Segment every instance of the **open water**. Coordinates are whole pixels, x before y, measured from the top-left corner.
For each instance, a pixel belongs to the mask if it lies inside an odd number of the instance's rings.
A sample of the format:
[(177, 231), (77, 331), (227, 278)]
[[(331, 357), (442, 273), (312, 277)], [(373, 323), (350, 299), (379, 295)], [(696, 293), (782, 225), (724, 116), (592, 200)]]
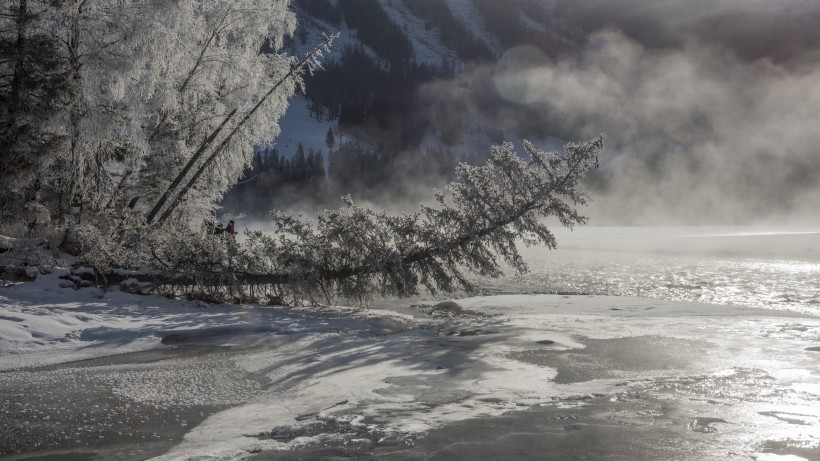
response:
[(693, 301), (725, 305), (731, 304), (757, 308), (783, 310), (820, 315), (820, 228), (781, 229), (757, 227), (579, 227), (571, 231), (561, 229), (556, 232), (559, 248), (552, 251), (535, 248), (523, 250), (531, 272), (520, 276), (513, 275), (499, 280), (480, 280), (480, 287), (492, 292), (575, 293), (643, 297), (681, 301)]

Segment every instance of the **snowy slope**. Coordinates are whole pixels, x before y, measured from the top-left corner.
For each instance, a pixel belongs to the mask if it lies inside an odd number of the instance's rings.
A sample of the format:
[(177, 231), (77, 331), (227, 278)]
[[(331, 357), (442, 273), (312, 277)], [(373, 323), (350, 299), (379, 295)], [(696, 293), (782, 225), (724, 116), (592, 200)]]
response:
[(371, 48), (356, 38), (355, 31), (350, 29), (343, 21), (339, 27), (331, 25), (320, 19), (312, 17), (296, 9), (298, 16), (298, 27), (305, 31), (306, 39), (303, 44), (297, 37), (294, 44), (296, 55), (300, 57), (312, 50), (313, 48), (324, 41), (324, 34), (328, 35), (337, 34), (337, 38), (334, 40), (329, 52), (325, 56), (323, 60), (328, 61), (332, 59), (341, 59), (342, 53), (344, 49), (350, 47), (361, 46), (373, 61), (378, 63), (383, 61)]
[(484, 26), (484, 21), (474, 4), (469, 0), (447, 0), (448, 5), (453, 14), (475, 37), (480, 39), (486, 43), (496, 56), (500, 56), (502, 52), (502, 48), (497, 38), (488, 32)]
[[(459, 69), (463, 64), (455, 51), (447, 47), (441, 40), (441, 34), (437, 27), (428, 27), (424, 20), (413, 14), (403, 1), (380, 0), (379, 4), (391, 19), (404, 30), (413, 47), (413, 58), (416, 62), (436, 66), (445, 62)], [(337, 125), (327, 122), (318, 122), (308, 116), (306, 104), (303, 98), (293, 98), (287, 112), (280, 121), (281, 135), (275, 141), (280, 154), (290, 157), (295, 152), (297, 144), (302, 143), (307, 148), (327, 150), (324, 141), (328, 128), (332, 126), (337, 134)], [(387, 65), (375, 52), (356, 37), (356, 31), (349, 28), (343, 20), (339, 27), (332, 26), (320, 19), (313, 17), (297, 9), (299, 16), (299, 27), (305, 31), (307, 38), (304, 43), (297, 37), (295, 45), (297, 53), (302, 54), (308, 51), (312, 45), (321, 41), (323, 33), (339, 33), (326, 60), (340, 59), (342, 51), (348, 47), (362, 46), (374, 62), (381, 63), (386, 69)], [(503, 55), (503, 49), (497, 38), (485, 28), (483, 18), (471, 0), (447, 0), (450, 9), (456, 19), (476, 38), (485, 43), (496, 56)], [(480, 131), (465, 134), (463, 142), (448, 149), (458, 156), (479, 152), (486, 152), (493, 143)], [(418, 150), (443, 147), (438, 134), (429, 133)], [(523, 14), (520, 24), (533, 30), (544, 31), (548, 27)], [(551, 14), (555, 6), (555, 0), (538, 0), (546, 14)], [(520, 145), (520, 139), (507, 132), (504, 137)], [(550, 142), (549, 146), (558, 146), (560, 143)]]
[[(533, 18), (524, 13), (522, 13), (520, 20), (523, 25), (533, 30), (541, 32), (547, 32), (549, 25), (542, 22), (537, 18)], [(545, 14), (551, 16), (555, 14), (556, 0), (541, 0), (538, 4)]]
[(393, 21), (404, 29), (413, 46), (414, 59), (418, 63), (433, 65), (440, 65), (444, 58), (453, 62), (458, 62), (458, 57), (454, 51), (447, 48), (441, 41), (439, 31), (435, 29), (426, 29), (424, 21), (416, 16), (401, 1), (379, 0), (383, 8)]
[(338, 138), (338, 126), (335, 122), (327, 121), (318, 121), (309, 114), (307, 101), (303, 97), (297, 96), (291, 99), (286, 113), (279, 122), (281, 131), (275, 142), (275, 146), (279, 153), (287, 158), (292, 158), (296, 151), (299, 144), (302, 144), (306, 152), (311, 148), (317, 152), (321, 151), (326, 159), (328, 148), (325, 143), (328, 129), (332, 129)]

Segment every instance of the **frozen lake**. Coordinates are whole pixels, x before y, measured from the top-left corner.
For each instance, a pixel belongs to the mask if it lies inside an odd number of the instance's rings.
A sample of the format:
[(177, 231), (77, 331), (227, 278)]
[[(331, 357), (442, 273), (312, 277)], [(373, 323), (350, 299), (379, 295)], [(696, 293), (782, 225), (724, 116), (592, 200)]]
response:
[(9, 461), (84, 460), (340, 459), (453, 460), (541, 459), (810, 461), (820, 459), (820, 316), (817, 311), (820, 234), (813, 231), (739, 228), (586, 228), (558, 234), (559, 251), (530, 250), (531, 275), (479, 282), (488, 295), (436, 306), (437, 300), (385, 300), (372, 310), (271, 308), (258, 306), (212, 306), (111, 292), (63, 289), (55, 277), (0, 290), (0, 459)]

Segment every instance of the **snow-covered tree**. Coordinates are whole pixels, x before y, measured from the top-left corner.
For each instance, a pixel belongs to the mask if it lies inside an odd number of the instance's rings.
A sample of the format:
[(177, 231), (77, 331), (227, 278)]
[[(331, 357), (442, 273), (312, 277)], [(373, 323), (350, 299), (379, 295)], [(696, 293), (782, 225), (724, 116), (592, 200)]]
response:
[[(67, 42), (70, 55), (78, 55), (78, 97), (74, 104), (73, 117), (83, 124), (77, 131), (78, 142), (86, 147), (80, 158), (94, 157), (89, 152), (101, 143), (108, 145), (124, 144), (131, 155), (121, 166), (119, 187), (131, 186), (134, 191), (122, 197), (130, 201), (135, 194), (151, 200), (232, 110), (236, 109), (239, 119), (269, 87), (271, 81), (289, 70), (292, 57), (277, 53), (262, 53), (263, 49), (280, 49), (285, 36), (293, 32), (295, 20), (285, 1), (239, 0), (224, 2), (141, 0), (78, 0), (67, 3), (63, 23), (75, 36)], [(294, 78), (286, 83), (224, 148), (225, 153), (218, 167), (208, 172), (209, 188), (201, 188), (190, 202), (201, 212), (209, 207), (241, 172), (251, 158), (253, 145), (272, 139), (279, 132), (277, 123), (297, 82)]]
[[(278, 121), (300, 80), (300, 72), (294, 72), (295, 58), (282, 52), (284, 41), (295, 30), (295, 15), (288, 9), (289, 0), (232, 0), (228, 2), (143, 0), (14, 0), (0, 15), (0, 98), (4, 104), (0, 114), (0, 144), (5, 159), (0, 176), (19, 176), (18, 184), (45, 184), (51, 212), (99, 229), (121, 227), (125, 214), (149, 213), (188, 161), (202, 150), (219, 149), (200, 156), (192, 166), (198, 177), (180, 196), (171, 189), (173, 216), (166, 207), (163, 217), (175, 216), (177, 223), (197, 223), (210, 214), (214, 204), (250, 163), (254, 146), (270, 143), (278, 133)], [(8, 189), (15, 181), (4, 181), (0, 199), (7, 202), (23, 188)]]
[[(148, 113), (152, 114), (147, 125), (149, 151), (164, 155), (152, 155), (146, 167), (141, 191), (151, 206), (154, 198), (178, 173), (184, 164), (217, 129), (234, 109), (235, 114), (211, 142), (213, 146), (221, 146), (220, 160), (207, 170), (199, 186), (188, 194), (181, 214), (187, 218), (208, 213), (230, 184), (238, 178), (250, 160), (255, 144), (263, 147), (278, 135), (278, 120), (287, 106), (287, 100), (299, 83), (298, 75), (285, 80), (255, 111), (252, 118), (244, 118), (273, 84), (291, 70), (293, 57), (280, 52), (263, 52), (263, 50), (282, 50), (284, 37), (294, 32), (295, 16), (287, 8), (288, 2), (283, 0), (238, 0), (230, 2), (181, 2), (190, 21), (181, 28), (172, 23), (166, 27), (176, 35), (172, 41), (162, 40), (156, 46), (162, 58), (154, 64), (153, 92)], [(179, 43), (174, 47), (166, 47), (167, 43)], [(146, 186), (153, 194), (145, 194)], [(231, 134), (229, 142), (221, 144)]]
[[(503, 262), (520, 272), (528, 270), (517, 245), (544, 245), (553, 249), (558, 244), (545, 219), (551, 218), (568, 227), (587, 222), (577, 209), (589, 200), (580, 183), (587, 173), (597, 166), (604, 135), (587, 142), (566, 144), (564, 155), (537, 150), (530, 142), (523, 145), (531, 159), (528, 163), (517, 156), (511, 142), (492, 149), (489, 162), (482, 166), (458, 165), (455, 180), (436, 196), (437, 206), (423, 206), (416, 213), (393, 216), (354, 205), (348, 198), (347, 207), (318, 214), (314, 223), (299, 217), (278, 212), (271, 213), (277, 232), (273, 235), (250, 231), (243, 245), (197, 244), (198, 261), (180, 257), (190, 251), (175, 251), (163, 254), (161, 259), (167, 261), (164, 282), (180, 285), (203, 286), (203, 280), (211, 280), (211, 287), (227, 284), (233, 293), (267, 292), (279, 300), (302, 300), (340, 296), (362, 299), (376, 293), (406, 296), (418, 293), (421, 288), (449, 291), (470, 285), (466, 272), (495, 277), (501, 275)], [(180, 237), (170, 248), (189, 248), (193, 239)]]
[(145, 57), (135, 51), (135, 41), (145, 26), (138, 21), (147, 11), (146, 5), (136, 1), (122, 0), (68, 0), (54, 3), (49, 20), (49, 27), (59, 42), (68, 75), (68, 85), (71, 97), (58, 115), (60, 119), (59, 132), (67, 138), (65, 149), (55, 153), (55, 162), (48, 170), (51, 197), (57, 198), (56, 211), (67, 221), (65, 243), (73, 247), (76, 243), (76, 225), (85, 217), (84, 224), (92, 225), (96, 216), (105, 208), (117, 183), (116, 178), (127, 165), (140, 162), (142, 153), (136, 148), (141, 140), (140, 99), (136, 98), (135, 90), (144, 77)]

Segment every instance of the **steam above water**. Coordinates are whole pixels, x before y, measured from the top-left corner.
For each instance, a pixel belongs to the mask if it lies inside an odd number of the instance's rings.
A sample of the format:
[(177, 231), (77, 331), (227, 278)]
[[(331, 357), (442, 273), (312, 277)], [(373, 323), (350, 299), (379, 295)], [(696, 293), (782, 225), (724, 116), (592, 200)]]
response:
[[(425, 95), (470, 113), (485, 126), (527, 133), (534, 129), (569, 140), (589, 138), (606, 131), (608, 144), (600, 174), (593, 180), (593, 202), (589, 214), (595, 223), (741, 223), (783, 220), (814, 220), (820, 193), (820, 49), (815, 44), (813, 29), (812, 9), (802, 2), (792, 2), (773, 13), (767, 4), (732, 1), (709, 2), (700, 9), (687, 3), (635, 1), (609, 2), (600, 9), (575, 10), (577, 23), (604, 27), (593, 32), (576, 55), (553, 60), (531, 46), (511, 50), (493, 67), (476, 68), (449, 82), (440, 82), (424, 88)], [(493, 88), (509, 108), (487, 112), (487, 87)], [(720, 28), (742, 18), (755, 19), (749, 30)], [(610, 10), (620, 12), (605, 21), (591, 12)], [(754, 28), (770, 36), (758, 37)]]
[(820, 314), (820, 287), (817, 282), (820, 271), (820, 232), (806, 228), (802, 231), (779, 229), (773, 226), (726, 226), (614, 227), (599, 226), (579, 228), (572, 232), (562, 229), (557, 231), (559, 246), (554, 252), (539, 248), (528, 248), (526, 257), (531, 269), (530, 273), (498, 280), (480, 280), (483, 287), (510, 292), (563, 292), (640, 297), (782, 310), (812, 314)]

